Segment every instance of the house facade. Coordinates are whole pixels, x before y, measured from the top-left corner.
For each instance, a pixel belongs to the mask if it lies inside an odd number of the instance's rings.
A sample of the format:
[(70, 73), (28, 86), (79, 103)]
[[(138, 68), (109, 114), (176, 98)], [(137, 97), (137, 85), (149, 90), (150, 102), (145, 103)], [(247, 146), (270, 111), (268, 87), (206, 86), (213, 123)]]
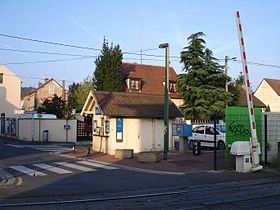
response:
[(266, 78), (262, 80), (260, 84), (257, 88), (254, 94), (257, 98), (263, 102), (267, 107), (269, 106), (271, 112), (280, 112), (280, 80), (274, 79), (268, 79)]
[(21, 113), (20, 108), (21, 103), (20, 99), (21, 93), (21, 79), (3, 65), (0, 65), (0, 114), (3, 115), (4, 113), (5, 117), (13, 117), (15, 113), (16, 114), (20, 114)]
[[(98, 151), (112, 155), (114, 155), (116, 149), (133, 149), (136, 154), (143, 151), (163, 151), (164, 127), (164, 96), (158, 95), (152, 95), (132, 93), (92, 91), (89, 94), (82, 111), (81, 115), (86, 116), (91, 116), (93, 121), (92, 150)], [(169, 128), (171, 129), (172, 122), (174, 122), (177, 117), (183, 117), (182, 113), (172, 101), (169, 101)], [(172, 140), (172, 132), (169, 130), (169, 148), (172, 149), (174, 144)]]
[[(122, 79), (123, 91), (129, 93), (143, 94), (160, 95), (164, 95), (165, 81), (165, 66), (158, 66), (148, 65), (133, 63), (122, 63), (121, 70), (122, 68)], [(183, 104), (183, 101), (178, 90), (176, 82), (177, 78), (177, 75), (175, 71), (172, 67), (169, 67), (169, 97), (171, 101), (175, 103), (178, 107)]]
[(52, 79), (45, 78), (44, 84), (40, 83), (38, 84), (38, 88), (35, 89), (31, 92), (22, 97), (22, 106), (23, 110), (28, 111), (38, 110), (36, 109), (43, 103), (46, 98), (52, 97), (56, 94), (57, 96), (62, 98), (65, 101), (69, 100), (68, 99), (67, 95), (68, 95), (66, 90), (65, 92), (65, 84), (64, 80), (62, 87), (56, 80)]

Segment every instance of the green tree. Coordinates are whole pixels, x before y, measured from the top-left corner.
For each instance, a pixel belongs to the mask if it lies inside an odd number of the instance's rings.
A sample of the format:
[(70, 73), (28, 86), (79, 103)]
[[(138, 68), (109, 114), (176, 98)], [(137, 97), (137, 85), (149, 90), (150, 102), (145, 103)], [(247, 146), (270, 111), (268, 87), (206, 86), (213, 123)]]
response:
[(188, 37), (189, 44), (181, 53), (181, 61), (184, 65), (185, 74), (180, 74), (177, 81), (179, 90), (181, 91), (184, 102), (182, 110), (187, 119), (196, 120), (209, 120), (213, 114), (224, 115), (226, 105), (231, 99), (231, 94), (225, 91), (225, 83), (226, 79), (230, 80), (230, 78), (225, 75), (223, 71), (223, 66), (219, 65), (216, 58), (214, 58), (211, 50), (205, 48), (206, 41), (202, 38), (205, 34), (202, 32), (198, 32)]
[(78, 85), (76, 90), (74, 92), (75, 98), (78, 105), (76, 107), (76, 111), (80, 113), (84, 105), (90, 91), (94, 89), (92, 78), (89, 75), (83, 82)]
[(112, 91), (119, 92), (123, 91), (122, 84), (122, 72), (121, 68), (122, 60), (123, 56), (119, 45), (115, 46), (114, 47), (112, 43), (110, 47), (109, 47), (108, 43), (104, 38), (103, 47), (101, 53), (95, 61), (96, 67), (95, 71), (94, 72), (94, 77), (93, 79), (96, 90), (107, 91)]
[(71, 107), (73, 109), (77, 109), (78, 105), (79, 105), (78, 103), (76, 94), (75, 94), (81, 84), (79, 83), (74, 83), (70, 85), (69, 84), (68, 91), (68, 103), (69, 107)]
[(65, 104), (64, 99), (63, 101), (61, 97), (58, 97), (56, 94), (52, 97), (46, 98), (43, 103), (42, 106), (38, 107), (37, 111), (39, 112), (37, 113), (44, 113), (53, 114), (55, 115), (60, 119), (64, 117), (63, 113), (64, 107), (65, 109)]
[(231, 106), (240, 106), (240, 92), (242, 88), (242, 86), (244, 83), (244, 77), (241, 71), (237, 78), (232, 80), (231, 82), (230, 80), (228, 87), (229, 87), (229, 91), (232, 95), (232, 99), (229, 103), (228, 105)]

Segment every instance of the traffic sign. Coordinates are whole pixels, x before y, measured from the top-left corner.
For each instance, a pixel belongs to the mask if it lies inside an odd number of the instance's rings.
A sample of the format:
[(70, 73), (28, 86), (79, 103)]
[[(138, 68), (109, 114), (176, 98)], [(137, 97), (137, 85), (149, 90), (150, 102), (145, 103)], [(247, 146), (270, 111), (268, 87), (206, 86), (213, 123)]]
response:
[(68, 119), (68, 112), (65, 112), (65, 119)]

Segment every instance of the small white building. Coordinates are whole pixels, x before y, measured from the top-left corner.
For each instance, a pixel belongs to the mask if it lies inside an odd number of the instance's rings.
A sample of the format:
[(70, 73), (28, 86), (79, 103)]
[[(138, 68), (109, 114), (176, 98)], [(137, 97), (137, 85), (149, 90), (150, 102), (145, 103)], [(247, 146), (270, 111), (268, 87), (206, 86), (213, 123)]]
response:
[[(93, 129), (92, 148), (94, 151), (98, 151), (112, 155), (114, 155), (116, 149), (133, 149), (135, 154), (144, 151), (163, 151), (164, 139), (164, 96), (160, 95), (151, 95), (130, 93), (116, 92), (91, 91), (89, 94), (81, 114), (83, 116), (92, 116)], [(171, 126), (177, 117), (184, 117), (181, 112), (173, 102), (169, 100), (169, 148), (172, 149), (174, 144), (172, 137)]]

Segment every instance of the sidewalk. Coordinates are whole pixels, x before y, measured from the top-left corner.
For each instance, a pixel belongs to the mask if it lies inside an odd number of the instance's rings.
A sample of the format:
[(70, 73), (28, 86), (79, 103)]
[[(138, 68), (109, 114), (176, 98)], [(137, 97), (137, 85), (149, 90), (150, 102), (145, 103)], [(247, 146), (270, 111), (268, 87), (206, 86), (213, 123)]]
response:
[[(203, 171), (207, 171), (214, 170), (214, 160), (213, 151), (204, 151), (199, 155), (197, 156), (191, 153), (183, 154), (175, 152), (168, 152), (168, 161), (163, 161), (163, 155), (161, 152), (161, 159), (159, 162), (151, 163), (142, 163), (138, 162), (137, 155), (138, 154), (134, 155), (134, 159), (123, 159), (125, 160), (116, 159), (114, 156), (96, 152), (91, 151), (91, 154), (88, 158), (88, 149), (83, 147), (75, 149), (75, 154), (71, 151), (65, 152), (61, 154), (77, 158), (83, 158), (103, 163), (112, 164), (122, 167), (131, 168), (138, 170), (144, 170), (142, 171), (148, 170), (149, 172), (160, 173), (183, 174), (191, 172)], [(221, 165), (221, 160), (219, 160), (219, 165)], [(218, 157), (222, 155), (218, 154)]]

